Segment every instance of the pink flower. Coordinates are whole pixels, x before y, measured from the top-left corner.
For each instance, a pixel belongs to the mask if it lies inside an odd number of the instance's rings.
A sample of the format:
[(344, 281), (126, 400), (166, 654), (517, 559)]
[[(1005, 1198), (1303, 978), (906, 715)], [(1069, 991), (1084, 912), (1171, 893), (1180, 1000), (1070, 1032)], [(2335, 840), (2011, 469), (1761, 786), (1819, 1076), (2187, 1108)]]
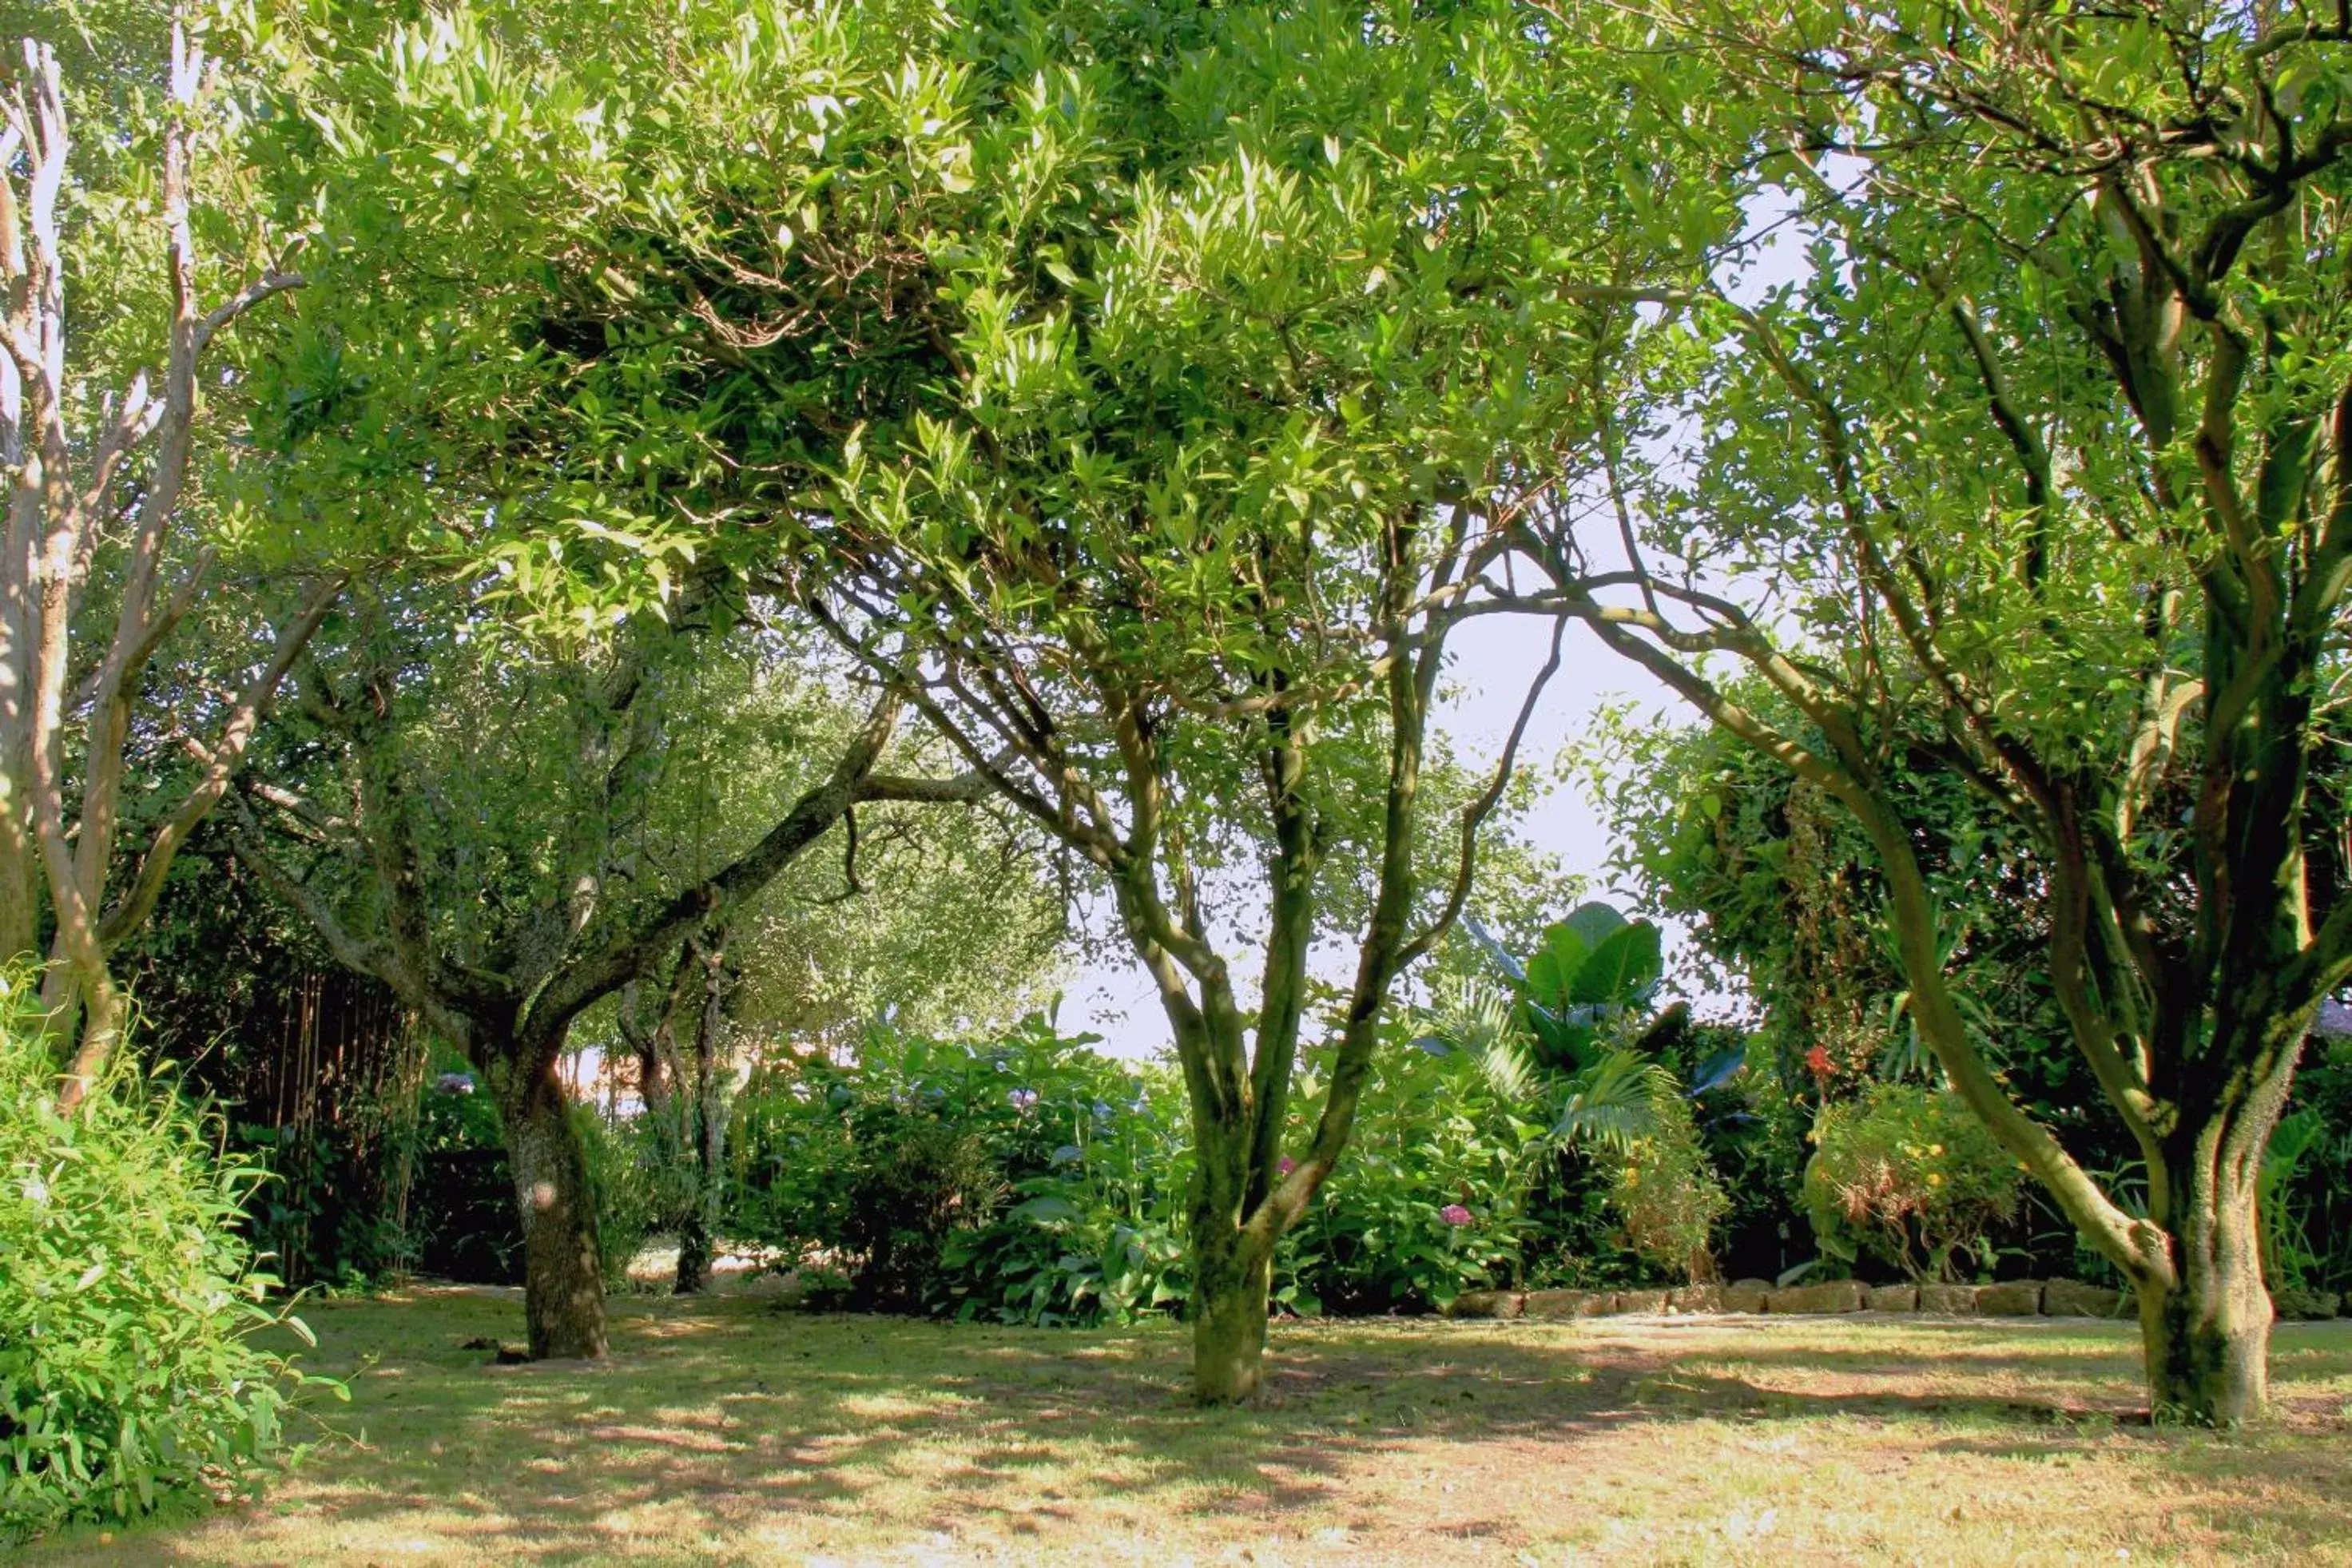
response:
[(1816, 1078), (1824, 1080), (1832, 1075), (1834, 1070), (1825, 1047), (1817, 1043), (1809, 1050), (1804, 1059), (1806, 1067)]
[(1279, 1159), (1277, 1168), (1278, 1174), (1286, 1176), (1296, 1169), (1296, 1161), (1288, 1156), (1283, 1156)]
[(1458, 1203), (1446, 1205), (1440, 1211), (1441, 1217), (1447, 1225), (1457, 1228), (1472, 1224), (1473, 1216), (1467, 1207)]

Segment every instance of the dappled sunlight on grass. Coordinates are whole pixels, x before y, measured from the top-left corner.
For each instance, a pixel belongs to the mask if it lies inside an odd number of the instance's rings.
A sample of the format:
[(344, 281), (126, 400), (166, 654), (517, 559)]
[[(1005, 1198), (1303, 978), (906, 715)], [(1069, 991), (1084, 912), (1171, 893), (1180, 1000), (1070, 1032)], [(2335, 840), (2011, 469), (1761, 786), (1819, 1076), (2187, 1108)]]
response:
[(1139, 1562), (1220, 1561), (1245, 1550), (1259, 1563), (2053, 1561), (2102, 1557), (2352, 1563), (2343, 1500), (2352, 1495), (2352, 1324), (2282, 1327), (2275, 1366), (2284, 1420), (2243, 1439), (2151, 1429), (2139, 1423), (2134, 1331), (2128, 1324), (1863, 1318), (1454, 1323), (1422, 1320), (1276, 1325), (1269, 1402), (1256, 1410), (1200, 1412), (1185, 1401), (1186, 1335), (1175, 1326), (1089, 1333), (794, 1314), (764, 1299), (616, 1300), (612, 1364), (491, 1366), (469, 1341), (520, 1336), (520, 1306), (507, 1292), (421, 1291), (312, 1308), (321, 1369), (351, 1378), (353, 1404), (322, 1411), (335, 1430), (307, 1466), (261, 1504), (99, 1542), (90, 1531), (36, 1548), (35, 1562), (226, 1563)]

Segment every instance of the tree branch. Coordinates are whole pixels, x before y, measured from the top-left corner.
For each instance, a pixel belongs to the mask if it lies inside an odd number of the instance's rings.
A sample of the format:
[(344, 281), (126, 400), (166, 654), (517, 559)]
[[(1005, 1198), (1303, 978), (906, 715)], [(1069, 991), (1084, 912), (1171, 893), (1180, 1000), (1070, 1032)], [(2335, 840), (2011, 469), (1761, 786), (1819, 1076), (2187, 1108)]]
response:
[(582, 1009), (635, 977), (685, 936), (755, 895), (834, 824), (855, 802), (859, 783), (867, 777), (896, 729), (903, 697), (896, 692), (884, 694), (825, 779), (804, 793), (774, 826), (744, 853), (719, 872), (676, 894), (656, 913), (589, 954), (562, 966), (527, 1002), (516, 1034), (524, 1051), (544, 1052), (561, 1042), (564, 1030)]

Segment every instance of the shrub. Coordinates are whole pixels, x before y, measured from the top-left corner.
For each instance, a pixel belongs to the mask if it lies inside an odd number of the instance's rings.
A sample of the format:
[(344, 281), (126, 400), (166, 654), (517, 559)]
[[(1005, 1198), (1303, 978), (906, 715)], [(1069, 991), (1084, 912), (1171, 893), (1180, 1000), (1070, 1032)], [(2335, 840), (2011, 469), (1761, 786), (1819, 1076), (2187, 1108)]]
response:
[(889, 1106), (869, 1119), (857, 1144), (839, 1242), (859, 1263), (854, 1279), (856, 1304), (873, 1310), (919, 1312), (942, 1305), (958, 1294), (955, 1262), (948, 1251), (953, 1238), (980, 1230), (995, 1219), (1010, 1191), (992, 1147), (978, 1131), (950, 1123), (934, 1113)]
[[(1499, 1030), (1467, 1028), (1452, 1019), (1437, 1021), (1441, 1033), (1395, 1040), (1375, 1057), (1349, 1147), (1279, 1254), (1295, 1285), (1290, 1302), (1299, 1309), (1354, 1312), (1442, 1309), (1465, 1291), (1515, 1281), (1520, 1273), (1529, 1188), (1556, 1156), (1546, 1133), (1536, 1073)], [(1320, 1109), (1325, 1085), (1317, 1051), (1299, 1082), (1288, 1145), (1304, 1147)]]
[(40, 1030), (35, 980), (17, 970), (0, 975), (0, 1539), (37, 1532), (75, 1519), (132, 1516), (194, 1485), (254, 1487), (282, 1439), (281, 1416), (303, 1377), (251, 1341), (256, 1331), (281, 1324), (308, 1338), (299, 1321), (264, 1303), (272, 1281), (237, 1234), (244, 1204), (261, 1176), (255, 1166), (215, 1153), (213, 1126), (188, 1109), (167, 1081), (140, 1078), (122, 1058), (71, 1116), (58, 1113), (53, 1055)]
[(467, 1282), (520, 1284), (522, 1279), (522, 1236), (502, 1128), (491, 1096), (480, 1090), (462, 1057), (451, 1053), (433, 1058), (420, 1090), (404, 1156), (410, 1163), (401, 1220), (408, 1251), (421, 1272)]
[(2263, 1258), (2274, 1286), (2352, 1293), (2352, 1039), (2344, 1034), (2347, 1018), (2331, 1007), (2325, 1033), (2315, 1035), (2294, 1081), (2296, 1108), (2274, 1133), (2263, 1164), (2264, 1192), (2259, 1205), (2265, 1229)]
[(1990, 1228), (2016, 1215), (2021, 1170), (1955, 1093), (1901, 1082), (1882, 1082), (1856, 1100), (1827, 1105), (1817, 1117), (1812, 1134), (1817, 1150), (1806, 1167), (1803, 1191), (1824, 1250), (1853, 1257), (1850, 1234), (1868, 1251), (1916, 1279), (1953, 1279), (1956, 1256), (1979, 1248)]
[(675, 1228), (695, 1201), (693, 1167), (677, 1148), (677, 1131), (643, 1113), (617, 1124), (608, 1122), (595, 1105), (576, 1103), (569, 1108), (582, 1137), (597, 1228), (602, 1270), (608, 1290), (626, 1289), (631, 1267), (648, 1241), (659, 1233)]
[(732, 1146), (731, 1232), (846, 1272), (849, 1301), (885, 1309), (1034, 1323), (1121, 1322), (1181, 1302), (1180, 1205), (1189, 1174), (1181, 1100), (1161, 1071), (1130, 1071), (1034, 1016), (997, 1040), (943, 1043), (877, 1026), (850, 1064), (815, 1057), (770, 1067), (739, 1097)]
[(1717, 1277), (1711, 1241), (1716, 1228), (1731, 1207), (1730, 1198), (1713, 1171), (1688, 1101), (1672, 1092), (1655, 1099), (1650, 1130), (1632, 1141), (1610, 1189), (1610, 1204), (1622, 1224), (1628, 1243), (1641, 1256), (1696, 1283)]
[[(1110, 1061), (1034, 1017), (996, 1040), (946, 1043), (877, 1028), (850, 1063), (814, 1058), (770, 1065), (739, 1097), (732, 1139), (730, 1235), (775, 1247), (843, 1281), (825, 1297), (884, 1309), (1037, 1324), (1116, 1322), (1182, 1309), (1190, 1287), (1184, 1242), (1192, 1166), (1181, 1090), (1170, 1071)], [(1539, 1066), (1507, 997), (1473, 986), (1457, 1007), (1397, 1018), (1388, 1047), (1376, 1055), (1348, 1153), (1276, 1253), (1272, 1305), (1301, 1313), (1430, 1311), (1471, 1290), (1573, 1269), (1575, 1278), (1683, 1276), (1698, 1261), (1726, 1204), (1683, 1092), (1654, 1065), (1620, 1051), (1570, 1077)], [(1300, 1066), (1283, 1146), (1303, 1150), (1324, 1099), (1328, 1057), (1318, 1049)], [(1644, 1173), (1613, 1201), (1629, 1160)]]

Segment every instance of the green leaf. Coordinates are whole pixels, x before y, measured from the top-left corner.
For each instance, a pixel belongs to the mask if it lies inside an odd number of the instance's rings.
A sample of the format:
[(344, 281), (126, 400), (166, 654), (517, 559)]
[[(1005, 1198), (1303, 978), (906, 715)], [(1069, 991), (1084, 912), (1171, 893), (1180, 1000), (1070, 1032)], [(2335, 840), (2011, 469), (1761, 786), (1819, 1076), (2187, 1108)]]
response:
[(1591, 946), (1567, 923), (1555, 923), (1543, 932), (1544, 946), (1527, 964), (1527, 983), (1529, 992), (1542, 1004), (1556, 1010), (1566, 1005), (1570, 990), (1590, 956)]
[(1569, 998), (1571, 1006), (1629, 1005), (1640, 999), (1663, 978), (1663, 938), (1658, 927), (1646, 921), (1625, 925), (1603, 940), (1576, 976)]
[(1598, 948), (1611, 935), (1627, 926), (1626, 917), (1613, 907), (1604, 903), (1594, 901), (1583, 904), (1571, 912), (1561, 924), (1580, 937), (1587, 948)]

